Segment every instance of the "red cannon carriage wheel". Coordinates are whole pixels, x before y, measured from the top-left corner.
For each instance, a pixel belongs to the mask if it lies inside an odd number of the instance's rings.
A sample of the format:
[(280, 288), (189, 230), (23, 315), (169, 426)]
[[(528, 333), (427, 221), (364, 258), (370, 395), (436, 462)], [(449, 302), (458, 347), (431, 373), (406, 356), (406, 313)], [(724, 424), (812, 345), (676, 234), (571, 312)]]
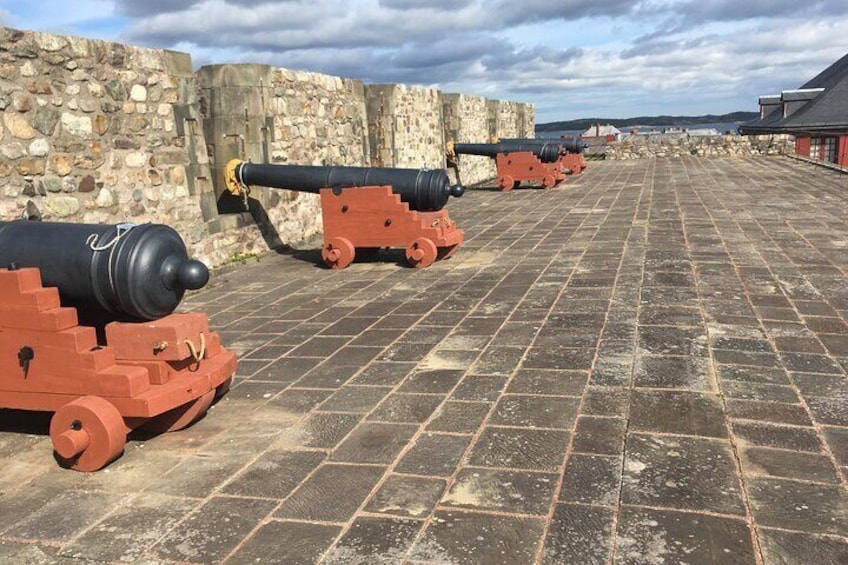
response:
[(542, 181), (542, 186), (546, 189), (552, 188), (556, 183), (556, 180), (553, 175), (547, 174), (549, 175), (545, 175)]
[(507, 192), (513, 189), (515, 185), (515, 181), (510, 175), (505, 175), (499, 178), (499, 186), (502, 191)]
[(351, 241), (346, 238), (340, 237), (335, 237), (325, 244), (322, 250), (322, 258), (327, 266), (333, 269), (342, 269), (346, 267), (353, 261), (355, 254), (355, 249)]
[(144, 430), (155, 433), (166, 433), (180, 430), (190, 425), (202, 417), (213, 403), (216, 393), (215, 389), (210, 391), (196, 399), (168, 411), (153, 418), (143, 426)]
[(55, 412), (50, 425), (50, 436), (55, 450), (62, 463), (66, 466), (77, 471), (92, 472), (103, 467), (115, 459), (123, 452), (126, 442), (127, 429), (120, 413), (110, 402), (95, 396), (84, 396), (64, 405)]
[(409, 263), (416, 268), (425, 268), (431, 265), (437, 259), (437, 249), (435, 243), (428, 238), (421, 237), (415, 240), (406, 250), (406, 256)]

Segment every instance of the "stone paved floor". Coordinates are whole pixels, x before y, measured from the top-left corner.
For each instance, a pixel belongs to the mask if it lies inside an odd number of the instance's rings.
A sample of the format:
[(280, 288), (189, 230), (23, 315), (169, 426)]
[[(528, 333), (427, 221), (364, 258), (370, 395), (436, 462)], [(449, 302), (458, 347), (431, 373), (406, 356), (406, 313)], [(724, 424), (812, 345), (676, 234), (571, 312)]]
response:
[(279, 563), (585, 564), (598, 563), (848, 563), (848, 219), (848, 177), (788, 160), (706, 160), (694, 159), (594, 163), (580, 179), (554, 190), (474, 191), (449, 207), (468, 235), (466, 246), (453, 258), (422, 271), (398, 267), (396, 254), (336, 272), (316, 268), (317, 252), (267, 257), (219, 276), (217, 285), (186, 302), (189, 307), (209, 312), (227, 344), (242, 353), (238, 383), (204, 420), (184, 432), (129, 442), (125, 455), (103, 472), (87, 475), (57, 469), (50, 455), (46, 417), (0, 412), (0, 562)]

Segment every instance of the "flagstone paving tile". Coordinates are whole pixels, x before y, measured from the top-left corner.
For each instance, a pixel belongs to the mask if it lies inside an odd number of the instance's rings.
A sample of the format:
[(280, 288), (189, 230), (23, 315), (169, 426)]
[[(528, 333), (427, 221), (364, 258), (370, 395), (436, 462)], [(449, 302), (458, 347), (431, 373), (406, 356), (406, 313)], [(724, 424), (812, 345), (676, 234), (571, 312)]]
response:
[(297, 563), (432, 565), (475, 563), (529, 564), (650, 562), (799, 564), (848, 562), (848, 387), (848, 251), (848, 202), (838, 173), (777, 157), (731, 159), (696, 157), (596, 162), (555, 190), (473, 190), (450, 204), (450, 215), (465, 232), (466, 242), (453, 257), (422, 270), (405, 268), (401, 249), (337, 270), (316, 268), (317, 247), (293, 254), (274, 254), (227, 271), (212, 287), (186, 296), (182, 309), (208, 312), (225, 345), (241, 356), (232, 390), (201, 420), (179, 432), (157, 436), (135, 431), (122, 458), (90, 476), (61, 469), (51, 455), (50, 414), (0, 410), (0, 561), (14, 563), (160, 562)]

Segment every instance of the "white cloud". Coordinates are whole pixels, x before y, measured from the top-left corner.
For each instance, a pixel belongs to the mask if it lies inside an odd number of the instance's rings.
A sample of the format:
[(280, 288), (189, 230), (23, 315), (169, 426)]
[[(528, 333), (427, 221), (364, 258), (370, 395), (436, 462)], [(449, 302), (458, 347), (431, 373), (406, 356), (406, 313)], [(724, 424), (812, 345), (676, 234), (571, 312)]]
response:
[[(119, 35), (125, 41), (192, 52), (195, 63), (253, 62), (359, 78), (369, 82), (402, 82), (437, 86), (446, 91), (463, 91), (495, 98), (525, 100), (537, 104), (539, 121), (607, 114), (610, 118), (657, 113), (717, 113), (756, 108), (757, 95), (797, 86), (848, 51), (848, 4), (841, 0), (812, 0), (804, 5), (788, 0), (595, 0), (287, 0), (111, 0), (123, 24)], [(104, 0), (81, 0), (80, 19), (108, 13)], [(14, 24), (33, 11), (29, 2), (14, 0), (9, 9)]]

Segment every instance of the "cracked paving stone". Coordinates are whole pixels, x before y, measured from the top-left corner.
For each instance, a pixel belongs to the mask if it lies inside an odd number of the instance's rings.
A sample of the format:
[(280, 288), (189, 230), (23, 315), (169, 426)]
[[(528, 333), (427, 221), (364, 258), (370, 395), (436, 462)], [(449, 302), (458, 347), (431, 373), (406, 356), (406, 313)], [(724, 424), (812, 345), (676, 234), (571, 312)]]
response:
[(637, 358), (634, 379), (634, 386), (648, 388), (680, 389), (698, 391), (716, 391), (715, 379), (706, 360), (692, 357), (666, 356), (641, 356)]
[(425, 433), (418, 436), (416, 442), (403, 457), (396, 467), (396, 472), (420, 475), (427, 475), (447, 477), (453, 474), (471, 440), (471, 436), (460, 436), (430, 433)]
[(410, 373), (418, 366), (414, 363), (380, 362), (373, 362), (368, 365), (358, 374), (348, 382), (353, 385), (386, 386), (392, 387), (400, 383)]
[(323, 364), (316, 367), (294, 383), (294, 387), (325, 389), (329, 392), (339, 388), (351, 380), (354, 374), (361, 368), (357, 366), (339, 366), (327, 364)]
[(356, 519), (348, 530), (322, 563), (326, 565), (394, 565), (401, 562), (424, 524), (420, 521), (398, 518), (361, 517)]
[(583, 504), (604, 505), (612, 505), (617, 504), (620, 497), (622, 461), (620, 457), (612, 457), (596, 455), (587, 455), (573, 453), (568, 459), (558, 500)]
[(456, 565), (466, 565), (486, 563), (496, 563), (500, 565), (525, 565), (533, 562), (543, 534), (543, 521), (536, 519), (483, 514), (446, 511), (438, 511), (420, 538), (413, 547), (410, 555), (411, 559)]
[(312, 565), (328, 549), (342, 529), (338, 526), (273, 520), (264, 525), (250, 537), (228, 560), (232, 563), (255, 563), (289, 565)]
[[(215, 497), (199, 508), (157, 543), (150, 552), (160, 558), (201, 563), (218, 563), (238, 545), (240, 541), (272, 511), (276, 503), (272, 501), (242, 498), (227, 498)], [(225, 529), (220, 526), (226, 524)]]
[(722, 406), (716, 395), (692, 392), (635, 390), (632, 396), (630, 429), (634, 431), (695, 435), (710, 437), (726, 437), (727, 433)]
[(719, 440), (682, 437), (634, 435), (628, 435), (621, 498), (623, 503), (729, 514), (744, 515), (745, 511), (734, 459), (729, 442)]
[[(44, 502), (42, 506), (3, 534), (7, 537), (42, 541), (63, 542), (69, 541), (102, 519), (114, 508), (121, 503), (123, 497), (114, 493), (71, 491)], [(0, 501), (5, 503), (5, 496)]]
[(539, 515), (547, 515), (554, 497), (557, 481), (557, 475), (514, 471), (505, 471), (477, 468), (466, 468), (461, 470), (449, 491), (444, 497), (441, 504), (445, 506), (502, 512)]
[(222, 491), (228, 494), (260, 498), (283, 499), (295, 489), (303, 479), (323, 462), (325, 454), (317, 452), (301, 452), (269, 451), (264, 453), (245, 470), (229, 483), (223, 487)]
[(357, 463), (384, 464), (391, 463), (417, 431), (419, 426), (412, 424), (364, 423), (356, 428), (336, 449), (330, 458), (334, 461)]
[(612, 547), (612, 536), (614, 513), (613, 509), (571, 504), (557, 504), (544, 547), (542, 565), (579, 564), (588, 565), (608, 563)]
[(578, 420), (571, 449), (575, 452), (611, 455), (620, 455), (623, 451), (626, 421), (618, 418), (603, 418), (588, 416), (581, 416)]
[(523, 368), (551, 369), (568, 370), (588, 370), (591, 368), (594, 356), (594, 350), (583, 348), (579, 349), (550, 347), (534, 347), (530, 347), (523, 362)]
[(684, 563), (692, 565), (710, 565), (719, 563), (730, 565), (753, 565), (757, 563), (753, 549), (751, 533), (743, 520), (671, 511), (623, 506), (621, 513), (616, 542), (615, 562), (625, 564)]
[(360, 386), (344, 386), (337, 391), (320, 406), (319, 410), (327, 412), (369, 412), (375, 407), (391, 392), (391, 388), (384, 387)]
[(270, 401), (269, 404), (277, 407), (291, 413), (308, 413), (325, 400), (332, 394), (333, 390), (293, 389), (289, 389)]
[(848, 528), (848, 494), (845, 489), (835, 485), (808, 484), (784, 479), (750, 479), (747, 483), (753, 517), (758, 525), (805, 532), (844, 535)]
[(638, 331), (638, 346), (647, 353), (658, 355), (705, 356), (708, 351), (706, 347), (707, 338), (702, 328), (667, 326), (639, 326)]
[(505, 426), (571, 429), (573, 426), (580, 400), (576, 398), (560, 398), (540, 396), (516, 395), (506, 395), (501, 397), (489, 421), (492, 424)]
[(823, 430), (827, 443), (831, 450), (838, 464), (848, 467), (848, 428), (825, 427)]
[(321, 467), (302, 484), (300, 488), (287, 499), (276, 513), (275, 517), (283, 519), (318, 521), (346, 521), (354, 514), (386, 471), (384, 467), (326, 464)]
[[(632, 355), (625, 357), (609, 357), (599, 352), (599, 357), (591, 372), (590, 384), (594, 386), (610, 386), (629, 387), (633, 377), (633, 362)], [(632, 344), (628, 344), (628, 349), (632, 351)]]
[(587, 379), (587, 373), (578, 371), (560, 371), (521, 369), (510, 380), (506, 392), (512, 394), (532, 394), (566, 396), (581, 396), (586, 385)]
[(508, 378), (503, 376), (487, 375), (468, 375), (461, 379), (451, 396), (451, 400), (480, 401), (494, 401), (500, 396), (503, 389), (506, 385)]
[(395, 393), (387, 396), (381, 404), (366, 418), (370, 421), (409, 423), (424, 423), (445, 399), (444, 395)]
[(822, 375), (792, 374), (792, 378), (804, 398), (813, 397), (823, 397), (833, 399), (843, 399), (847, 408), (848, 406), (848, 379), (844, 376)]
[(833, 464), (829, 457), (822, 455), (807, 453), (756, 447), (749, 447), (739, 451), (743, 472), (747, 476), (770, 476), (834, 484), (839, 484), (839, 479)]
[(627, 388), (595, 387), (589, 387), (586, 391), (580, 414), (616, 417), (626, 418), (629, 412), (631, 391)]
[(436, 478), (430, 478), (412, 477), (400, 475), (390, 475), (368, 502), (365, 509), (368, 512), (383, 514), (389, 514), (420, 519), (428, 516), (442, 496), (446, 484), (444, 480)]
[(274, 447), (283, 447), (292, 449), (300, 447), (331, 449), (336, 447), (359, 422), (362, 418), (362, 414), (334, 413), (324, 413), (319, 412), (311, 414), (307, 419), (300, 423), (290, 432), (284, 432)]
[(848, 402), (845, 398), (833, 398), (809, 397), (805, 399), (816, 422), (822, 425), (848, 427), (848, 409), (846, 409)]
[(727, 403), (727, 411), (729, 416), (734, 419), (749, 420), (808, 427), (813, 425), (810, 418), (803, 406), (792, 404), (729, 399)]
[(782, 449), (815, 453), (822, 452), (822, 445), (814, 428), (795, 427), (754, 422), (733, 422), (733, 430), (739, 444), (743, 445), (747, 444)]
[(455, 370), (435, 370), (427, 371), (413, 372), (399, 388), (397, 392), (408, 393), (423, 393), (446, 394), (451, 391), (462, 378), (463, 372)]
[(491, 408), (491, 404), (480, 402), (444, 402), (427, 427), (427, 431), (435, 431), (459, 433), (475, 433), (483, 422)]
[(759, 401), (785, 403), (791, 404), (801, 402), (793, 387), (788, 386), (758, 383), (747, 383), (735, 381), (726, 381), (722, 383), (722, 391), (728, 398), (754, 400)]
[(128, 505), (120, 507), (117, 511), (95, 526), (62, 550), (62, 554), (76, 559), (91, 560), (133, 562), (140, 560), (147, 550), (175, 526), (186, 515), (200, 503), (196, 500), (149, 493), (131, 501)]
[(568, 431), (534, 429), (526, 428), (486, 427), (483, 431), (468, 460), (469, 465), (491, 467), (521, 468), (542, 471), (554, 471), (558, 469), (564, 457), (570, 435)]
[(798, 532), (790, 532), (765, 528), (758, 528), (758, 536), (766, 563), (774, 563), (782, 565), (838, 564), (848, 563), (848, 539)]
[(781, 368), (765, 368), (745, 366), (725, 365), (719, 365), (715, 368), (719, 377), (723, 382), (727, 380), (754, 383), (762, 383), (784, 385), (790, 385), (792, 384), (786, 371)]

